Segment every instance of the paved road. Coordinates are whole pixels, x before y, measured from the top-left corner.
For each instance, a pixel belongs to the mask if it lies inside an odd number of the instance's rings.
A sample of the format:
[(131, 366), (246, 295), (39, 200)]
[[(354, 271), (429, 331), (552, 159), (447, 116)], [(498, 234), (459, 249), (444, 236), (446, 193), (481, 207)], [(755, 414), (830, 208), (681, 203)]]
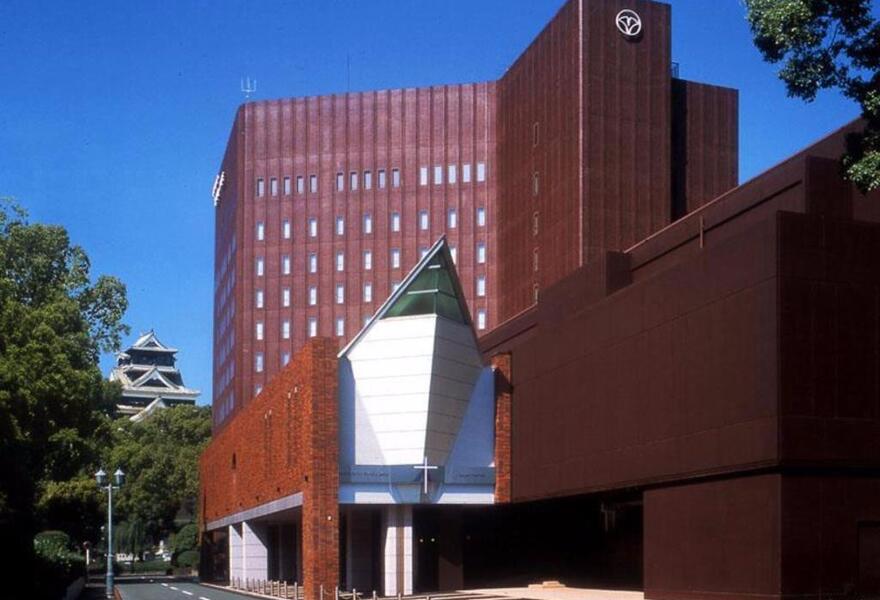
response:
[(146, 578), (140, 581), (126, 580), (117, 582), (123, 600), (241, 600), (245, 598), (253, 599), (253, 597), (229, 592), (184, 581), (176, 581), (172, 579), (154, 578), (155, 579)]

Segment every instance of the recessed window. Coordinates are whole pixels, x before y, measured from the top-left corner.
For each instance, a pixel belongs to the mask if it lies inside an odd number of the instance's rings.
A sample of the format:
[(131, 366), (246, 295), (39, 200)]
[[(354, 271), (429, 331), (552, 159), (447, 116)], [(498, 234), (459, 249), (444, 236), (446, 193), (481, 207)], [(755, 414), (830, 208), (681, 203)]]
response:
[(289, 220), (284, 220), (282, 224), (282, 235), (284, 239), (291, 239), (291, 225)]
[(479, 297), (484, 297), (486, 294), (486, 280), (485, 276), (478, 276), (476, 280), (476, 295)]
[(434, 168), (434, 185), (441, 185), (443, 182), (443, 167), (440, 165), (436, 165)]
[(451, 257), (453, 261), (453, 263), (457, 263), (457, 250), (456, 246), (450, 246), (449, 249)]
[(282, 325), (281, 332), (282, 339), (290, 339), (290, 320), (286, 319), (282, 321)]
[(270, 192), (272, 196), (277, 196), (278, 194), (278, 185), (277, 178), (273, 177), (270, 180)]
[(401, 182), (400, 173), (399, 169), (395, 168), (392, 171), (392, 186), (395, 188), (399, 188)]
[(290, 287), (286, 287), (282, 289), (282, 307), (290, 307)]
[(259, 276), (263, 276), (264, 274), (264, 260), (261, 256), (256, 259), (256, 275)]
[(536, 147), (539, 143), (539, 124), (536, 120), (533, 125), (533, 146), (535, 146)]
[(317, 176), (315, 175), (310, 175), (309, 180), (310, 178), (310, 192), (313, 193), (317, 193), (318, 189), (318, 183)]
[(343, 191), (344, 189), (344, 175), (341, 171), (336, 174), (336, 191)]
[(386, 186), (386, 173), (384, 169), (380, 169), (378, 172), (378, 185), (379, 189), (384, 189)]
[(308, 231), (310, 237), (317, 237), (317, 219), (313, 217), (308, 219)]
[(477, 263), (482, 264), (486, 263), (486, 247), (484, 243), (479, 243), (477, 246), (476, 256), (477, 258)]
[(539, 174), (536, 170), (533, 174), (532, 185), (532, 193), (534, 197), (538, 196), (539, 192)]
[(533, 301), (534, 303), (538, 303), (539, 299), (539, 286), (536, 282), (533, 286)]
[(262, 178), (258, 178), (257, 180), (256, 193), (257, 197), (261, 197), (264, 196), (265, 192), (265, 186), (264, 179)]
[(263, 388), (263, 385), (258, 383), (259, 384), (255, 384), (254, 391), (255, 389), (255, 395), (259, 395), (261, 392)]
[(366, 326), (370, 321), (372, 317), (370, 316), (372, 315), (365, 315), (362, 320), (363, 326)]
[(291, 178), (286, 176), (283, 180), (284, 188), (284, 194), (286, 195), (290, 195), (292, 191), (291, 180)]
[(343, 304), (345, 300), (344, 285), (342, 284), (336, 284), (336, 304)]
[(353, 170), (350, 174), (350, 191), (357, 191), (359, 182), (358, 173)]
[(477, 227), (484, 227), (486, 224), (486, 214), (484, 208), (480, 207), (481, 208), (477, 208), (476, 214), (477, 220)]
[(264, 339), (264, 324), (261, 320), (255, 323), (255, 334), (256, 340), (260, 341)]
[(340, 272), (344, 270), (344, 251), (337, 251), (336, 256), (336, 270)]
[(310, 253), (308, 256), (308, 269), (309, 273), (317, 273), (318, 264), (317, 255), (316, 253)]
[(336, 235), (340, 236), (344, 235), (345, 226), (344, 221), (344, 217), (338, 216), (335, 221), (336, 231)]
[(263, 372), (264, 368), (264, 356), (262, 352), (257, 352), (255, 355), (255, 372), (259, 373)]
[(467, 163), (462, 165), (462, 179), (463, 183), (471, 183), (471, 164)]
[(297, 176), (296, 179), (296, 188), (297, 194), (303, 194), (304, 192), (304, 177), (302, 176)]
[(258, 222), (256, 228), (256, 237), (258, 241), (263, 241), (265, 237), (265, 227), (263, 222)]
[(486, 178), (486, 167), (485, 163), (478, 162), (476, 166), (477, 173), (476, 176), (477, 182), (484, 182)]
[(448, 228), (453, 229), (457, 227), (457, 212), (454, 208), (448, 210)]
[(364, 190), (368, 190), (372, 189), (372, 172), (368, 170), (364, 172)]
[(257, 289), (255, 292), (255, 307), (261, 310), (264, 306), (264, 293), (262, 289)]
[(420, 248), (420, 258), (424, 258), (427, 254), (429, 249), (428, 247), (423, 246), (421, 247)]
[(363, 230), (364, 234), (372, 234), (372, 218), (370, 214), (365, 214), (363, 222)]
[(420, 171), (419, 182), (420, 186), (424, 186), (428, 185), (428, 167), (424, 166), (420, 167)]
[(308, 304), (313, 306), (317, 304), (317, 288), (314, 286), (310, 286), (308, 290)]
[(391, 289), (392, 293), (398, 291), (396, 290), (400, 287), (401, 283), (400, 281), (392, 281), (391, 284)]
[(486, 330), (486, 320), (487, 322), (486, 312), (483, 308), (477, 311), (477, 330)]
[(339, 337), (343, 337), (345, 334), (345, 328), (344, 319), (339, 316), (336, 320), (336, 335)]
[(391, 249), (391, 268), (400, 268), (400, 250), (395, 248)]
[(309, 337), (313, 337), (317, 336), (317, 319), (314, 317), (310, 317), (308, 320), (308, 333)]
[(363, 302), (372, 302), (372, 283), (364, 283), (363, 290)]
[(363, 266), (364, 270), (372, 270), (372, 252), (369, 250), (365, 250), (363, 253)]
[(286, 366), (290, 361), (290, 352), (286, 351), (282, 353), (281, 360), (282, 366)]
[(532, 232), (533, 236), (537, 236), (539, 232), (539, 211), (535, 211), (533, 214), (532, 228)]
[(537, 272), (539, 269), (539, 251), (537, 248), (533, 249), (533, 271)]
[(392, 212), (391, 217), (391, 228), (392, 232), (400, 232), (400, 214), (397, 212)]
[(291, 271), (291, 261), (289, 255), (282, 255), (282, 275), (290, 275)]
[(447, 179), (449, 184), (455, 184), (457, 181), (457, 166), (454, 164), (449, 164), (447, 170)]
[(429, 226), (429, 218), (428, 213), (425, 209), (419, 212), (419, 228), (422, 230), (427, 230)]

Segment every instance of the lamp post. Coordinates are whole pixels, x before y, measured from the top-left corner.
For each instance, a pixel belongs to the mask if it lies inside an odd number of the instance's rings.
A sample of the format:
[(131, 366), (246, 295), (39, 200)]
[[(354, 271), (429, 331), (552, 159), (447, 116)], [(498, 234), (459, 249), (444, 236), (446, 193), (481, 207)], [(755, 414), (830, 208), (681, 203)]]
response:
[(124, 484), (125, 474), (118, 467), (113, 476), (113, 482), (108, 481), (108, 477), (105, 471), (101, 469), (94, 475), (97, 483), (100, 488), (106, 490), (108, 495), (108, 503), (107, 526), (106, 532), (107, 536), (107, 567), (105, 583), (106, 583), (106, 598), (113, 598), (113, 588), (114, 584), (113, 565), (112, 526), (112, 497), (114, 489), (118, 489)]

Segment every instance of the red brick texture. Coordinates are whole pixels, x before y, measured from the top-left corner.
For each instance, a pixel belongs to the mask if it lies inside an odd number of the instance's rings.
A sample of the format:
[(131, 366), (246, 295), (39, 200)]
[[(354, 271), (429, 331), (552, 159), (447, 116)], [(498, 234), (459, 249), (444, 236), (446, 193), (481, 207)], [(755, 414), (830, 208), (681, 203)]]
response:
[(512, 411), (511, 354), (499, 354), (491, 358), (491, 363), (494, 370), (495, 380), (495, 466), (496, 473), (495, 498), (496, 503), (507, 503), (511, 501), (511, 425)]
[(338, 445), (336, 340), (313, 337), (292, 359), (251, 403), (216, 434), (202, 455), (200, 463), (200, 521), (203, 528), (207, 522), (299, 492), (303, 493), (302, 521), (304, 586), (309, 598), (317, 598), (319, 586), (332, 591), (338, 576)]

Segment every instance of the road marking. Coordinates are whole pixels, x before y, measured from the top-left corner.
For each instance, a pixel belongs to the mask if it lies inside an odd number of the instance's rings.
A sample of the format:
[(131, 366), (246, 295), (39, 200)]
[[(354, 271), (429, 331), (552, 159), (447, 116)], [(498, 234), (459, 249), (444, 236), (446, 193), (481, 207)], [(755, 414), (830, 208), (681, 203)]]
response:
[(186, 595), (192, 596), (193, 594), (192, 592), (184, 590), (182, 590), (182, 593)]
[(209, 598), (202, 596), (201, 597), (200, 595), (199, 600), (210, 600)]
[(165, 587), (168, 587), (168, 585), (169, 584), (165, 583), (160, 584)]
[(173, 590), (178, 591), (178, 588), (174, 586), (170, 586), (170, 589)]

